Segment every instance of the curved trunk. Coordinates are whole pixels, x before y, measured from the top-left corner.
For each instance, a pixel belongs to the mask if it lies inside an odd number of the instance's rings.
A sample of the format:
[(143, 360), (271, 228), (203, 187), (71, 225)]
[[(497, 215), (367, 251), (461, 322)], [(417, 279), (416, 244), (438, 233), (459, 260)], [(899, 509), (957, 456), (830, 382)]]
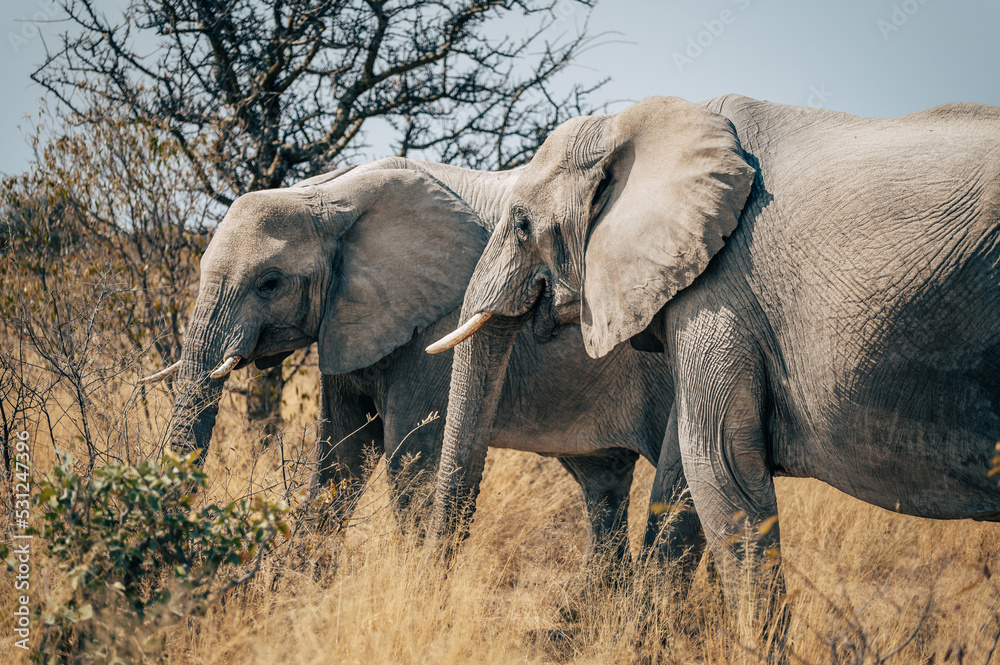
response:
[(211, 379), (210, 374), (222, 361), (231, 336), (233, 327), (230, 322), (219, 320), (217, 312), (226, 312), (226, 305), (221, 300), (205, 301), (199, 298), (185, 334), (181, 358), (181, 365), (174, 382), (175, 399), (171, 419), (171, 446), (182, 455), (196, 449), (200, 449), (199, 463), (203, 463), (211, 440), (225, 378)]
[(495, 317), (470, 339), (455, 348), (443, 447), (434, 504), (433, 527), (440, 536), (466, 538), (474, 511), (493, 425), (512, 350), (524, 320), (505, 317)]

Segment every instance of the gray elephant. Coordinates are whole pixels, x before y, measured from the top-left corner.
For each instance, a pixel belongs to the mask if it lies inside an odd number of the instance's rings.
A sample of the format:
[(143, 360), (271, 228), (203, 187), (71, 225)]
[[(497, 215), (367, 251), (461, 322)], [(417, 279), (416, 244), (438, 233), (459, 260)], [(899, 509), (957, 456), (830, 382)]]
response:
[[(385, 457), (398, 508), (405, 508), (415, 472), (425, 471), (432, 481), (443, 437), (443, 419), (411, 432), (431, 412), (445, 410), (452, 358), (424, 355), (425, 345), (456, 325), (466, 284), (521, 172), (481, 172), (398, 158), (391, 158), (305, 180), (292, 187), (240, 196), (220, 224), (202, 259), (200, 292), (187, 331), (181, 361), (152, 379), (177, 371), (180, 393), (174, 407), (175, 438), (180, 448), (208, 448), (226, 375), (253, 362), (260, 368), (273, 367), (293, 351), (317, 341), (322, 382), (317, 484), (349, 482), (356, 488), (364, 482), (365, 446), (373, 440)], [(623, 349), (594, 362), (570, 339), (543, 346), (526, 334), (513, 350), (510, 372), (495, 386), (501, 407), (488, 444), (556, 456), (582, 486), (590, 525), (587, 553), (602, 549), (620, 561), (628, 558), (627, 509), (634, 465), (640, 455), (657, 463), (670, 406), (660, 396), (671, 389), (668, 366), (659, 356)], [(679, 463), (657, 478), (652, 502), (666, 501), (686, 488)], [(679, 520), (688, 530), (679, 532), (698, 555), (700, 528), (690, 508)], [(486, 455), (486, 439), (473, 466), (462, 473), (479, 478)], [(648, 525), (647, 543), (653, 543), (660, 526), (654, 518)], [(380, 416), (353, 436), (348, 436), (376, 412)]]
[[(572, 119), (554, 131), (514, 184), (506, 211), (473, 275), (463, 304), (463, 326), (432, 352), (474, 336), (456, 349), (435, 515), (447, 524), (466, 492), (456, 471), (484, 444), (509, 346), (529, 318), (536, 333), (551, 336), (562, 326), (578, 322), (588, 354), (602, 358), (622, 342), (661, 345), (672, 365), (673, 389), (661, 394), (671, 409), (664, 450), (678, 448), (695, 505), (731, 603), (735, 602), (742, 553), (739, 534), (747, 525), (758, 532), (757, 555), (780, 545), (773, 476), (813, 477), (882, 508), (917, 516), (1000, 521), (1000, 490), (987, 473), (1000, 433), (1000, 108), (971, 104), (949, 105), (894, 119), (872, 119), (729, 96), (696, 105), (676, 98), (649, 98), (619, 113)], [(781, 589), (780, 565), (769, 579)]]

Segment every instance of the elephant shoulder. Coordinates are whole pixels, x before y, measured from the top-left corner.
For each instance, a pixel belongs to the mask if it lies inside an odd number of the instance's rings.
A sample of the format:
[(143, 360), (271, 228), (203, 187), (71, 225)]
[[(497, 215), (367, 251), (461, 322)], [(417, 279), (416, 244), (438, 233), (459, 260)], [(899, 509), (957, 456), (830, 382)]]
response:
[(1000, 106), (978, 103), (963, 102), (959, 103), (950, 103), (941, 105), (902, 117), (906, 118), (945, 121), (986, 121), (1000, 123)]
[(980, 155), (995, 155), (1000, 147), (1000, 106), (976, 103), (950, 103), (898, 118), (897, 120), (920, 133), (936, 133), (942, 140), (954, 145), (963, 146)]
[(732, 93), (723, 95), (699, 103), (699, 105), (710, 111), (724, 115), (728, 112), (743, 108), (754, 103), (759, 103), (759, 101), (739, 94)]

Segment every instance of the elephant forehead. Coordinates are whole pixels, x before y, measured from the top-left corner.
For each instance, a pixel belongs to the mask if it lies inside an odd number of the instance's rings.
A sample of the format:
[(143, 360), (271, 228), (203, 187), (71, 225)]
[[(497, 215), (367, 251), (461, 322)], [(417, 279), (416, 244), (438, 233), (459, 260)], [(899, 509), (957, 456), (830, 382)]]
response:
[(243, 195), (236, 200), (217, 229), (203, 257), (203, 265), (230, 272), (237, 271), (240, 266), (253, 267), (272, 260), (294, 261), (298, 258), (307, 258), (309, 248), (316, 245), (316, 230), (307, 204), (299, 193), (282, 190), (273, 190)]
[(557, 219), (561, 219), (568, 213), (578, 212), (585, 199), (592, 191), (595, 185), (594, 176), (600, 175), (587, 166), (594, 158), (582, 161), (574, 157), (573, 153), (578, 147), (574, 141), (567, 141), (562, 151), (551, 153), (551, 159), (535, 157), (519, 180), (512, 198), (520, 203), (522, 207), (531, 212), (537, 222), (543, 223), (549, 221), (550, 215)]
[(293, 238), (276, 237), (253, 228), (220, 228), (205, 252), (202, 262), (202, 270), (221, 272), (231, 276), (257, 272), (261, 269), (274, 266), (280, 267), (287, 272), (297, 272), (299, 268), (306, 269), (315, 263), (316, 254), (317, 242), (306, 242)]
[(532, 178), (521, 183), (513, 199), (514, 207), (527, 211), (535, 224), (548, 225), (564, 218), (566, 214), (578, 208), (581, 197), (581, 191), (586, 188), (586, 180), (582, 174), (568, 174), (564, 171), (548, 168), (543, 171), (536, 172)]
[(315, 234), (309, 191), (301, 189), (286, 189), (284, 190), (270, 190), (246, 194), (238, 198), (230, 208), (218, 229), (217, 235), (232, 236), (235, 240), (244, 235), (249, 239), (264, 237), (294, 241), (305, 241)]

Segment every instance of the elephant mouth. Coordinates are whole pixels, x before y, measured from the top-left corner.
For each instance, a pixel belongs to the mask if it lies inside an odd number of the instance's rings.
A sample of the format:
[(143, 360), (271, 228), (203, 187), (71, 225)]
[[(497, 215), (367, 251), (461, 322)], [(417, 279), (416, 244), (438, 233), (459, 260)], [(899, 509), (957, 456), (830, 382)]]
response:
[[(285, 326), (280, 328), (266, 329), (260, 335), (256, 344), (250, 353), (239, 351), (230, 352), (225, 355), (221, 362), (209, 375), (211, 379), (222, 379), (232, 371), (246, 367), (252, 362), (260, 370), (272, 368), (280, 364), (297, 349), (307, 347), (316, 339), (307, 335), (297, 328)], [(163, 370), (139, 380), (140, 384), (150, 384), (157, 383), (177, 374), (181, 367), (181, 360)]]
[(272, 368), (279, 365), (295, 351), (286, 351), (265, 355), (258, 355), (252, 359), (244, 359), (240, 361), (234, 369), (239, 369), (247, 366), (252, 362), (257, 369), (264, 370)]
[(529, 312), (532, 312), (532, 331), (538, 341), (544, 343), (551, 341), (561, 333), (568, 326), (579, 324), (580, 310), (580, 301), (579, 296), (564, 288), (557, 291), (552, 288), (549, 281), (545, 279), (545, 284)]
[(306, 347), (314, 342), (315, 338), (309, 336), (296, 327), (283, 326), (281, 327), (265, 328), (261, 333), (252, 352), (245, 355), (240, 354), (240, 360), (233, 368), (234, 370), (246, 367), (252, 363), (260, 370), (269, 369), (278, 365), (291, 355), (295, 350)]

